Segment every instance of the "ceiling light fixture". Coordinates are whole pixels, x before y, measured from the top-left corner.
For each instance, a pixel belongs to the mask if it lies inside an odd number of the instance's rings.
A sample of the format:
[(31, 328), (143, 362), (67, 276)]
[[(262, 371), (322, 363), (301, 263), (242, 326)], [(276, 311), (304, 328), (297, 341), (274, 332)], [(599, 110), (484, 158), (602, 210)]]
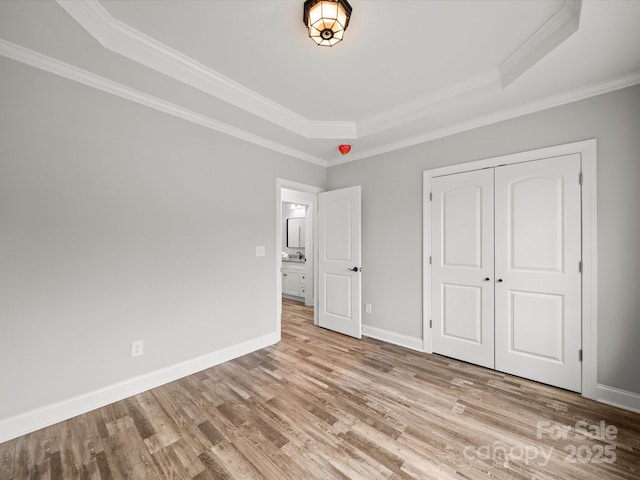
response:
[(320, 46), (332, 46), (339, 42), (343, 39), (344, 32), (348, 26), (352, 8), (346, 0), (308, 0), (304, 1), (303, 21), (308, 30), (310, 38)]

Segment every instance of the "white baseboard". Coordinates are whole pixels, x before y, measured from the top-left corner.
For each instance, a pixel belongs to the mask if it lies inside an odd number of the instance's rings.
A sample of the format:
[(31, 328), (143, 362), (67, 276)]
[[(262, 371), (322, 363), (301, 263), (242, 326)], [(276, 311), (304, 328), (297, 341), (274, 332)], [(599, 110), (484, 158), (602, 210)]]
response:
[(283, 293), (281, 297), (286, 298), (292, 300), (301, 302), (305, 302), (305, 297), (295, 296)]
[(363, 325), (362, 328), (362, 335), (373, 338), (414, 350), (422, 352), (423, 350), (423, 342), (422, 338), (417, 338), (408, 336), (369, 326)]
[(601, 402), (635, 412), (640, 413), (640, 394), (635, 393), (600, 384), (596, 384), (596, 389), (597, 395), (596, 399)]
[(279, 341), (275, 332), (236, 345), (139, 376), (120, 382), (50, 405), (0, 420), (0, 443), (37, 430), (137, 394), (211, 367), (274, 344)]

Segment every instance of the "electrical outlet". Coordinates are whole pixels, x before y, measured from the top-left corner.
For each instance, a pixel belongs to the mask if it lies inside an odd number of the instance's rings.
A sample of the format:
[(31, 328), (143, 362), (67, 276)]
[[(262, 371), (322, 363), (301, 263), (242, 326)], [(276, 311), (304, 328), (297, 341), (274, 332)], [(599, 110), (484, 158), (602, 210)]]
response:
[(256, 257), (263, 257), (266, 255), (266, 251), (265, 246), (256, 246)]
[(131, 344), (131, 357), (134, 357), (143, 355), (144, 344), (144, 340), (140, 340), (136, 341), (132, 341)]
[(366, 305), (365, 303), (365, 313), (370, 314), (372, 313), (372, 309), (371, 304), (367, 303)]

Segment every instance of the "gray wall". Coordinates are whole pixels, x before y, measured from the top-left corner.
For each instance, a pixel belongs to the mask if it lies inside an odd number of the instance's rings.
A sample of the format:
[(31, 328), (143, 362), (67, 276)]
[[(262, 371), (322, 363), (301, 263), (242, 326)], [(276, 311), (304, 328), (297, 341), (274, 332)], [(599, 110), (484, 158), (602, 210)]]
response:
[[(327, 170), (254, 146), (107, 94), (0, 57), (0, 296), (0, 420), (273, 332), (275, 327), (276, 176), (325, 187)], [(144, 339), (145, 355), (130, 359), (130, 341)], [(255, 258), (255, 245), (266, 245), (267, 257)]]
[[(640, 357), (636, 353), (640, 337), (640, 217), (636, 210), (640, 202), (640, 87), (635, 87), (334, 168), (327, 170), (260, 148), (7, 59), (0, 59), (0, 318), (0, 420), (270, 333), (274, 328), (275, 296), (275, 176), (332, 189), (359, 183), (363, 188), (363, 302), (373, 303), (373, 314), (364, 316), (365, 324), (409, 336), (421, 337), (422, 293), (422, 173), (425, 169), (591, 138), (598, 138), (599, 383), (640, 393)], [(145, 339), (145, 356), (130, 359), (130, 340)], [(266, 245), (267, 258), (255, 258), (255, 245)]]
[(330, 168), (328, 176), (329, 190), (354, 185), (362, 185), (363, 236), (362, 265), (363, 302), (372, 304), (372, 314), (363, 316), (363, 324), (414, 337), (422, 337), (422, 172), (427, 169), (593, 138), (598, 140), (598, 333), (598, 383), (640, 394), (640, 356), (637, 352), (640, 341), (640, 198), (640, 85), (626, 89), (455, 135), (394, 152)]

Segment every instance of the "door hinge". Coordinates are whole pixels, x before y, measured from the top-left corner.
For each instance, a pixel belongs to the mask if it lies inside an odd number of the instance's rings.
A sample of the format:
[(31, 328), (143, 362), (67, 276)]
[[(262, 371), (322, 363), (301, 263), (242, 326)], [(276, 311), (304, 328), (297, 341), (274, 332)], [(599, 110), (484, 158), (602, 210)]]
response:
[(583, 265), (582, 261), (579, 261), (579, 273), (582, 273), (583, 271)]
[(432, 201), (433, 195), (431, 191), (429, 195), (429, 200)]
[(430, 256), (429, 259), (429, 265), (432, 265), (432, 256)]
[(429, 328), (432, 328), (432, 320), (430, 320), (429, 324)]
[(583, 185), (583, 176), (582, 171), (579, 175), (579, 185)]
[(581, 348), (579, 351), (579, 361), (582, 362), (583, 360), (583, 351)]

